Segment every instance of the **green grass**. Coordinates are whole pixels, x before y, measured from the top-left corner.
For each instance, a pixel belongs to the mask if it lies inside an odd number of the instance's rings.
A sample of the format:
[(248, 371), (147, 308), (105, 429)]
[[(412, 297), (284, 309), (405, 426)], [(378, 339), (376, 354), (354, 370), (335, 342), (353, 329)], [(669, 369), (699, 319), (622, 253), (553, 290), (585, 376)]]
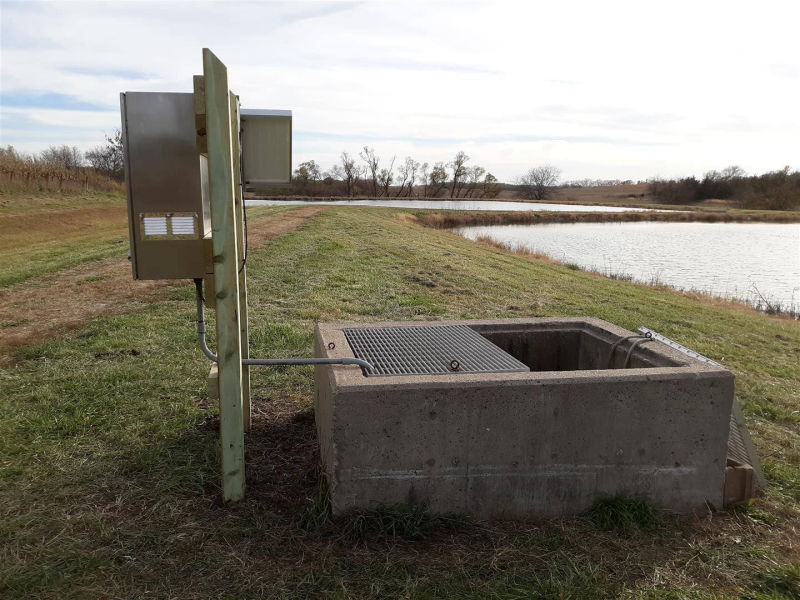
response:
[(8, 253), (4, 257), (4, 271), (0, 276), (0, 288), (51, 274), (61, 270), (89, 262), (115, 257), (125, 257), (128, 249), (127, 240), (127, 231), (120, 231), (117, 227), (106, 231), (97, 233), (68, 243), (52, 240), (40, 243), (22, 252)]
[(124, 257), (128, 249), (124, 207), (124, 198), (119, 195), (93, 192), (56, 194), (46, 195), (18, 192), (0, 194), (0, 268), (0, 288), (50, 274), (85, 263), (112, 257)]
[(18, 215), (28, 214), (41, 215), (52, 211), (74, 210), (78, 208), (102, 208), (110, 206), (124, 206), (124, 194), (101, 192), (91, 190), (81, 192), (66, 192), (62, 193), (52, 192), (46, 193), (26, 191), (0, 192), (0, 216), (13, 214)]
[(372, 534), (383, 535), (411, 540), (419, 540), (438, 530), (447, 529), (462, 529), (470, 525), (469, 516), (456, 513), (450, 514), (434, 514), (428, 511), (427, 506), (423, 503), (399, 503), (391, 505), (380, 506), (372, 510), (357, 513), (344, 518), (342, 527), (344, 535), (362, 539)]
[(620, 533), (630, 533), (638, 529), (652, 530), (660, 524), (654, 507), (646, 501), (634, 499), (623, 496), (597, 498), (585, 515), (593, 525), (602, 530)]
[(751, 597), (755, 599), (771, 599), (800, 600), (800, 566), (795, 565), (783, 568), (774, 569), (758, 575), (757, 580), (757, 593)]
[(0, 592), (2, 598), (274, 597), (287, 598), (692, 598), (788, 598), (796, 577), (790, 569), (797, 556), (796, 523), (800, 515), (799, 324), (710, 301), (703, 302), (663, 289), (630, 284), (515, 255), (399, 220), (395, 211), (334, 208), (250, 255), (248, 269), (253, 356), (309, 355), (314, 321), (593, 315), (631, 329), (644, 324), (725, 364), (737, 374), (737, 390), (771, 484), (766, 496), (751, 509), (680, 518), (664, 516), (658, 529), (633, 528), (623, 539), (580, 518), (540, 522), (476, 523), (466, 527), (427, 527), (436, 519), (421, 510), (393, 506), (351, 521), (327, 522), (313, 422), (313, 379), (310, 367), (253, 370), (254, 428), (247, 437), (248, 498), (230, 508), (220, 504), (215, 411), (206, 398), (205, 379), (209, 364), (195, 346), (192, 285), (164, 289), (163, 300), (120, 316), (100, 319), (69, 335), (19, 350), (17, 364), (0, 372)]

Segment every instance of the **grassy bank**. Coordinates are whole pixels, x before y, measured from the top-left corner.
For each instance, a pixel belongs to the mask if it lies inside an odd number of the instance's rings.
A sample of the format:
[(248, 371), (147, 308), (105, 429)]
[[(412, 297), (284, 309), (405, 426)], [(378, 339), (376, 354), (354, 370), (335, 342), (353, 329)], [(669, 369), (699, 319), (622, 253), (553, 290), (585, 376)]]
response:
[(33, 192), (0, 193), (0, 286), (5, 286), (90, 261), (106, 258), (127, 251), (127, 216), (124, 197), (114, 193), (88, 192), (43, 195)]
[(595, 212), (542, 212), (447, 211), (414, 211), (421, 223), (427, 226), (440, 229), (477, 225), (545, 224), (549, 223), (606, 222), (641, 222), (645, 221), (670, 222), (730, 222), (743, 223), (756, 222), (779, 223), (800, 223), (800, 211), (745, 211), (732, 209), (723, 211), (705, 211), (701, 210), (658, 212), (627, 212), (617, 213)]
[[(231, 507), (220, 506), (215, 409), (207, 400), (204, 380), (209, 365), (195, 346), (192, 289), (187, 283), (164, 286), (152, 303), (131, 305), (127, 313), (96, 319), (65, 335), (15, 350), (15, 364), (0, 373), (0, 511), (0, 596), (11, 598), (265, 597), (288, 598), (750, 598), (762, 600), (797, 597), (800, 505), (800, 324), (766, 316), (747, 309), (604, 278), (478, 244), (443, 231), (420, 227), (407, 213), (395, 210), (330, 208), (250, 254), (248, 265), (253, 356), (308, 355), (314, 321), (594, 315), (631, 329), (645, 324), (727, 365), (737, 374), (737, 388), (770, 482), (766, 497), (743, 509), (685, 517), (662, 515), (651, 526), (619, 532), (604, 530), (591, 519), (499, 523), (429, 522), (404, 512), (332, 522), (327, 516), (319, 481), (311, 369), (286, 367), (253, 372), (254, 426), (247, 438), (248, 499)], [(386, 534), (386, 521), (422, 533), (407, 539)], [(252, 221), (277, 218), (276, 212), (251, 210)], [(25, 285), (47, 285), (47, 276), (32, 273)], [(42, 273), (62, 270), (57, 260), (41, 263)], [(3, 262), (1, 280), (18, 267)], [(11, 294), (20, 284), (4, 283), (2, 289)]]

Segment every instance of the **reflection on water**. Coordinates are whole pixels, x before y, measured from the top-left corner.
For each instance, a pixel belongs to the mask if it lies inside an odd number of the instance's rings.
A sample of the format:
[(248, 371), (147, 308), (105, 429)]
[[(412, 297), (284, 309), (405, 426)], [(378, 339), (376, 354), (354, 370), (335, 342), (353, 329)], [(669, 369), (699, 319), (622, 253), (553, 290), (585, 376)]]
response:
[(657, 282), (681, 289), (689, 289), (724, 297), (735, 298), (757, 304), (760, 299), (780, 303), (783, 308), (797, 308), (800, 304), (800, 224), (635, 222), (631, 223), (598, 223), (480, 226), (458, 228), (457, 232), (471, 239), (484, 235), (513, 247), (518, 246), (546, 254), (554, 259), (606, 274), (631, 276), (638, 281)]
[(245, 205), (250, 206), (272, 206), (312, 204), (318, 204), (342, 206), (366, 206), (400, 208), (478, 211), (546, 211), (565, 212), (569, 211), (592, 212), (636, 212), (646, 210), (639, 208), (590, 205), (575, 205), (502, 201), (472, 200), (415, 200), (401, 199), (365, 200), (344, 200), (313, 202), (307, 202), (295, 200), (246, 200)]

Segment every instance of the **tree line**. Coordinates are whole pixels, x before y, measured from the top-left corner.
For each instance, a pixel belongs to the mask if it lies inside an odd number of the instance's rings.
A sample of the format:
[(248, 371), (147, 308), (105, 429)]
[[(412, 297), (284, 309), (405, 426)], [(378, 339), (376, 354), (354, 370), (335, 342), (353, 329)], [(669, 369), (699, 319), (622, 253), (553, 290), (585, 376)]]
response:
[(121, 183), (124, 179), (123, 145), (121, 132), (118, 128), (111, 136), (105, 135), (105, 143), (83, 153), (75, 146), (64, 145), (58, 146), (53, 145), (38, 153), (30, 154), (19, 152), (12, 146), (0, 149), (0, 154), (7, 169), (13, 164), (16, 172), (43, 172), (47, 170), (53, 172), (76, 173), (88, 169)]
[(495, 198), (503, 187), (494, 175), (479, 165), (470, 165), (470, 156), (459, 150), (450, 162), (440, 161), (432, 164), (418, 161), (409, 156), (399, 163), (396, 156), (385, 160), (377, 154), (374, 148), (364, 146), (357, 156), (342, 151), (338, 162), (325, 171), (313, 160), (300, 163), (293, 173), (292, 190), (296, 194), (314, 196), (322, 195), (327, 196), (411, 197), (416, 196), (430, 198)]
[[(558, 182), (560, 170), (550, 164), (533, 168), (514, 180), (514, 185), (503, 184), (482, 166), (471, 163), (471, 158), (461, 150), (449, 161), (421, 162), (409, 157), (398, 163), (396, 155), (385, 161), (372, 147), (364, 146), (357, 156), (342, 152), (337, 163), (324, 172), (315, 160), (300, 163), (294, 171), (289, 189), (284, 187), (261, 191), (275, 195), (403, 197), (470, 199), (495, 199), (503, 189), (510, 188), (531, 200), (543, 200), (550, 196)], [(63, 189), (66, 182), (83, 181), (87, 186), (90, 172), (118, 183), (124, 181), (124, 162), (121, 130), (117, 129), (110, 135), (105, 135), (105, 143), (83, 153), (75, 146), (52, 146), (38, 153), (26, 154), (18, 152), (12, 147), (0, 148), (0, 175), (17, 186), (39, 181), (47, 188)]]
[(119, 158), (116, 163), (108, 161), (106, 147), (99, 147), (84, 154), (75, 146), (52, 146), (38, 153), (30, 154), (19, 152), (12, 146), (0, 147), (0, 191), (84, 191), (93, 190), (107, 192), (119, 192), (122, 188), (121, 183), (124, 179), (121, 143), (121, 137), (118, 141)]
[(739, 166), (730, 166), (720, 171), (714, 170), (707, 172), (701, 180), (693, 176), (676, 179), (667, 179), (655, 178), (648, 181), (649, 192), (660, 202), (666, 204), (689, 204), (711, 199), (729, 200), (745, 208), (777, 210), (789, 210), (800, 206), (800, 171), (793, 171), (788, 167), (759, 175), (749, 175)]
[[(471, 164), (471, 158), (463, 151), (458, 151), (450, 161), (420, 162), (408, 156), (399, 163), (395, 155), (385, 160), (371, 147), (365, 145), (357, 155), (342, 152), (337, 163), (324, 172), (314, 159), (301, 163), (294, 171), (290, 187), (264, 191), (275, 195), (405, 197), (470, 199), (493, 199), (505, 188), (529, 200), (547, 200), (557, 188), (574, 188), (630, 184), (632, 180), (572, 180), (560, 183), (561, 172), (556, 166), (546, 164), (531, 168), (508, 184), (502, 183), (482, 166)], [(122, 132), (118, 129), (105, 137), (105, 143), (83, 153), (76, 146), (52, 146), (36, 154), (20, 153), (11, 146), (0, 148), (0, 174), (5, 188), (30, 188), (40, 185), (47, 189), (75, 188), (80, 186), (106, 190), (117, 188), (124, 179)], [(745, 208), (786, 210), (800, 207), (800, 172), (787, 167), (759, 175), (749, 175), (737, 165), (720, 170), (711, 170), (699, 179), (693, 176), (673, 179), (653, 178), (647, 181), (649, 194), (663, 204), (689, 204), (711, 199), (729, 200)]]

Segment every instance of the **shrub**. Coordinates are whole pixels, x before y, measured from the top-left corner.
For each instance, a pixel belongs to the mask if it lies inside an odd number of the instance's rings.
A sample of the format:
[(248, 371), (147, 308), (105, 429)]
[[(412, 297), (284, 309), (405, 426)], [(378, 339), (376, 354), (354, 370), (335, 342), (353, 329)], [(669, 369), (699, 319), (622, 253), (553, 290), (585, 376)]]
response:
[(791, 172), (788, 166), (782, 169), (757, 176), (745, 176), (743, 171), (737, 167), (728, 167), (721, 172), (715, 171), (708, 172), (701, 181), (691, 177), (675, 180), (652, 179), (649, 183), (649, 190), (661, 203), (672, 204), (687, 204), (709, 199), (731, 199), (746, 209), (789, 210), (800, 207), (800, 171)]

